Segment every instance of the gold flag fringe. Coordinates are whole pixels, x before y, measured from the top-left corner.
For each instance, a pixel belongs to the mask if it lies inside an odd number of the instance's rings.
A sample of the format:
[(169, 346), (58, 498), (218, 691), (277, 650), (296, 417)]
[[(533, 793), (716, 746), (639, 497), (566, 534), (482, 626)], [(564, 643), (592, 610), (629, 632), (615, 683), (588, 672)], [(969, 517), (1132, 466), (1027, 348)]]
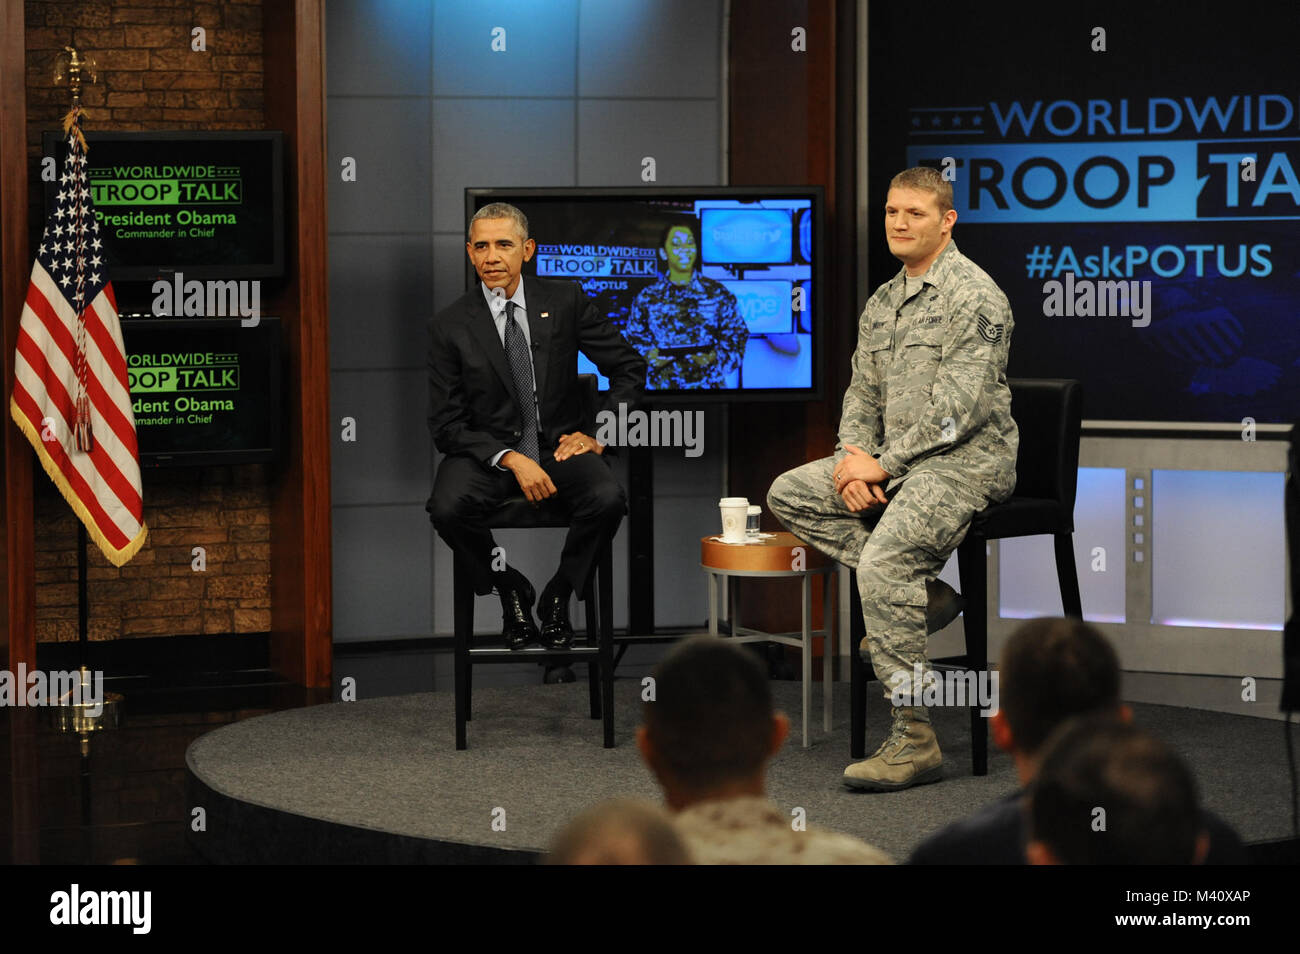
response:
[(136, 555), (146, 542), (148, 530), (143, 521), (137, 535), (121, 550), (116, 550), (99, 529), (87, 509), (73, 491), (60, 469), (46, 449), (39, 435), (11, 397), (10, 404), (11, 417), (32, 445), (45, 471), (86, 528), (89, 536), (111, 564), (119, 568), (128, 562)]

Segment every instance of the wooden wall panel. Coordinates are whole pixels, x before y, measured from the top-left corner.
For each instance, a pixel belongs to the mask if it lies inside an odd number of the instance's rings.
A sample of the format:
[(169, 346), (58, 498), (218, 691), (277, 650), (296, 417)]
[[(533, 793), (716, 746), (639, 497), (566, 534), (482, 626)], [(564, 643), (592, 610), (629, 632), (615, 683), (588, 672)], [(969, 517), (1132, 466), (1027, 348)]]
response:
[(264, 6), (265, 104), (268, 126), (284, 130), (287, 168), (286, 223), (288, 282), (266, 307), (283, 318), (287, 367), (285, 393), (289, 425), (284, 463), (274, 485), (272, 512), (272, 668), (289, 678), (312, 689), (331, 685), (332, 632), (329, 402), (328, 281), (325, 161), (324, 13), (322, 0), (267, 0)]
[[(856, 4), (849, 0), (748, 0), (731, 8), (729, 95), (730, 181), (732, 185), (823, 185), (826, 198), (826, 244), (819, 251), (826, 264), (827, 300), (824, 304), (824, 396), (822, 401), (731, 405), (730, 434), (762, 434), (762, 440), (730, 440), (728, 492), (764, 505), (767, 489), (781, 472), (833, 452), (843, 391), (848, 381), (848, 360), (855, 338), (859, 304), (854, 302), (856, 194), (854, 170), (853, 85)], [(772, 588), (750, 586), (743, 595), (742, 618), (768, 631), (798, 629), (797, 605)], [(804, 51), (793, 50), (792, 31), (799, 26), (806, 31)], [(775, 530), (775, 520), (765, 512), (764, 527)]]
[(3, 611), (0, 617), (0, 666), (14, 671), (20, 662), (35, 667), (33, 491), (34, 456), (25, 438), (9, 417), (8, 401), (13, 389), (15, 343), (31, 267), (27, 245), (28, 221), (26, 140), (24, 3), (20, 0), (0, 0), (0, 353), (3, 357), (0, 401), (3, 405), (3, 437), (0, 441), (0, 463), (4, 477), (4, 491), (0, 498), (0, 527), (6, 542), (0, 572)]

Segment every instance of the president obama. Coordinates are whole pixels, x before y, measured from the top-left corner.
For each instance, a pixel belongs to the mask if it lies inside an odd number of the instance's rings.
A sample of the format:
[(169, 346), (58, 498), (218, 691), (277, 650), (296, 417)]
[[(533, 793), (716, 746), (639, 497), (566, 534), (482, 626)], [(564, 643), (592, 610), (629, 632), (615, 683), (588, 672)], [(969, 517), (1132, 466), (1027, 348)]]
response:
[[(522, 649), (532, 641), (557, 650), (569, 646), (574, 633), (567, 613), (572, 592), (585, 592), (602, 546), (614, 535), (626, 509), (626, 496), (601, 455), (605, 448), (594, 439), (595, 419), (584, 419), (576, 358), (580, 349), (611, 382), (603, 409), (633, 408), (643, 394), (646, 363), (573, 282), (521, 277), (522, 267), (536, 252), (525, 215), (511, 204), (493, 203), (477, 211), (470, 223), (466, 250), (480, 281), (431, 322), (429, 355), (430, 427), (436, 448), (444, 454), (427, 507), (439, 535), (473, 567), (475, 592), (483, 596), (495, 588), (503, 607), (503, 636), (510, 649)], [(558, 567), (537, 601), (540, 631), (532, 616), (535, 588), (517, 569), (493, 569), (494, 540), (482, 522), (508, 498), (521, 494), (535, 505), (561, 506), (571, 519)]]

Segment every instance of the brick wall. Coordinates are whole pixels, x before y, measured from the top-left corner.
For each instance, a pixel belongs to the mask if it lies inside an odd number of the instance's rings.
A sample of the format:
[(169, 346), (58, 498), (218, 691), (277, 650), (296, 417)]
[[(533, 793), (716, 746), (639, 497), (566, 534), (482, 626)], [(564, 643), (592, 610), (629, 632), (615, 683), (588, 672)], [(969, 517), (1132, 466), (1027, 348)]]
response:
[[(55, 128), (69, 107), (68, 90), (54, 87), (50, 76), (55, 56), (68, 44), (98, 59), (100, 83), (84, 89), (85, 127), (93, 145), (93, 130), (194, 129), (264, 129), (261, 2), (192, 3), (187, 0), (26, 0), (28, 149), (33, 161), (39, 154), (41, 132)], [(206, 51), (191, 50), (191, 29), (201, 26), (206, 32)]]
[[(269, 516), (267, 480), (261, 465), (148, 471), (144, 475), (145, 518), (150, 530), (148, 542), (131, 562), (121, 568), (113, 567), (90, 543), (88, 569), (89, 638), (101, 640), (147, 636), (264, 632), (270, 629)], [(37, 480), (36, 523), (36, 570), (37, 635), (39, 641), (69, 641), (77, 639), (77, 519), (47, 478), (41, 473)], [(201, 547), (202, 569), (195, 566)]]
[[(97, 58), (100, 83), (83, 88), (84, 128), (92, 149), (96, 130), (263, 129), (262, 9), (259, 0), (195, 3), (188, 0), (27, 0), (25, 5), (29, 178), (29, 220), (33, 247), (40, 232), (43, 201), (39, 173), (41, 133), (57, 129), (70, 103), (67, 89), (52, 86), (53, 59), (66, 44)], [(264, 632), (270, 628), (269, 481), (265, 467), (252, 466), (147, 470), (144, 474), (145, 520), (150, 529), (148, 543), (125, 568), (113, 568), (91, 543), (88, 577), (89, 635), (94, 641), (147, 636)], [(36, 488), (36, 628), (38, 642), (77, 639), (76, 518), (37, 465)], [(191, 50), (191, 29), (204, 27), (207, 51)], [(206, 570), (194, 570), (194, 547), (205, 548)]]

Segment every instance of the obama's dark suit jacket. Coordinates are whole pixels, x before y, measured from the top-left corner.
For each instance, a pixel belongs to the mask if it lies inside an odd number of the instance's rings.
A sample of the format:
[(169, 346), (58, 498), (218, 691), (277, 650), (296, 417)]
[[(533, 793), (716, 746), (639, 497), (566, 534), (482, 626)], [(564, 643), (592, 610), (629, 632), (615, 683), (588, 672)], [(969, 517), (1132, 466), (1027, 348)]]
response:
[[(472, 289), (437, 315), (431, 323), (428, 368), (430, 400), (429, 424), (437, 450), (447, 455), (467, 454), (487, 466), (498, 451), (515, 446), (522, 435), (522, 421), (515, 399), (508, 360), (478, 281)], [(595, 436), (596, 420), (584, 420), (577, 371), (579, 349), (611, 380), (597, 410), (616, 410), (621, 401), (633, 409), (643, 396), (647, 363), (602, 314), (598, 313), (574, 281), (523, 278), (542, 432), (538, 437), (543, 453), (554, 448), (561, 434), (578, 431)]]

